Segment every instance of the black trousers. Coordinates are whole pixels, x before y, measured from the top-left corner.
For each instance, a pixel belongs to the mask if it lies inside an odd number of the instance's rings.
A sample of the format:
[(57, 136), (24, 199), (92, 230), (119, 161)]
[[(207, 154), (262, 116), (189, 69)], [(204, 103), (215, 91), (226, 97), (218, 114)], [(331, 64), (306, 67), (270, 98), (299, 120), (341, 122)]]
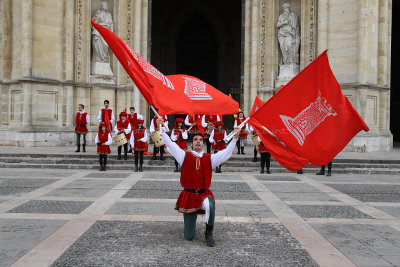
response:
[(267, 152), (268, 153), (260, 153), (261, 157), (261, 169), (264, 169), (265, 165), (268, 171), (270, 167), (270, 160), (271, 154)]
[[(332, 161), (327, 164), (328, 168), (328, 171), (331, 171), (332, 165)], [(325, 170), (325, 165), (322, 165), (321, 167), (321, 171), (324, 172)]]
[[(128, 143), (127, 143), (123, 145), (124, 149), (124, 154), (127, 155), (128, 149)], [(123, 146), (118, 146), (118, 155), (121, 155), (122, 147)]]
[(165, 153), (164, 148), (164, 146), (160, 146), (158, 149), (154, 144), (153, 151), (154, 158), (156, 155), (156, 153), (160, 152), (160, 156), (164, 154)]
[(143, 164), (143, 159), (144, 151), (135, 151), (134, 156), (135, 166), (138, 166), (139, 159), (140, 161), (140, 166), (144, 165)]
[(107, 154), (99, 154), (99, 160), (100, 166), (106, 166), (107, 162)]

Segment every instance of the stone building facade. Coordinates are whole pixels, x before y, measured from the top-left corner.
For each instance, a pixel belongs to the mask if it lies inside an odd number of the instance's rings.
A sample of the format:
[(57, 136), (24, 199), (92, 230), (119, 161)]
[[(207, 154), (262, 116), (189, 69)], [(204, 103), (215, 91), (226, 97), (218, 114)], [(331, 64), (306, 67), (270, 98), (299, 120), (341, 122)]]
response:
[[(248, 114), (255, 96), (267, 101), (278, 89), (280, 84), (288, 82), (279, 78), (281, 53), (278, 40), (277, 21), (284, 3), (289, 3), (291, 11), (297, 15), (300, 41), (298, 66), (300, 71), (321, 52), (327, 49), (332, 69), (346, 95), (370, 127), (370, 132), (358, 134), (346, 148), (353, 151), (387, 151), (393, 147), (393, 137), (390, 127), (398, 121), (391, 117), (391, 103), (400, 108), (398, 94), (391, 98), (392, 26), (392, 0), (164, 0), (107, 0), (108, 8), (113, 20), (113, 31), (164, 74), (183, 73), (194, 75), (213, 85), (225, 93), (230, 94), (239, 102), (242, 109)], [(112, 53), (110, 64), (112, 76), (96, 75), (91, 70), (92, 48), (91, 44), (92, 32), (90, 19), (99, 8), (103, 0), (1, 0), (0, 7), (0, 145), (39, 146), (68, 145), (74, 143), (73, 126), (77, 105), (82, 103), (91, 117), (89, 141), (97, 128), (97, 113), (107, 98), (116, 115), (125, 108), (133, 106), (149, 121), (150, 109)]]

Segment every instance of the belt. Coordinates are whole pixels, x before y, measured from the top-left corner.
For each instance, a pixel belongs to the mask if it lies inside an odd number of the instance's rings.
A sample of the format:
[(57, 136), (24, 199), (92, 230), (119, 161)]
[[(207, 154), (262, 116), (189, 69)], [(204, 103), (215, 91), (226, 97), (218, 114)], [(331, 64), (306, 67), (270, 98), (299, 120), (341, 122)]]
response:
[(174, 142), (186, 142), (186, 140), (177, 140)]
[(195, 190), (183, 188), (185, 189), (183, 190), (191, 193), (200, 194), (204, 193), (207, 189), (199, 189)]
[(87, 125), (85, 124), (77, 124), (75, 125), (85, 127)]
[(224, 140), (215, 140), (215, 142), (224, 142)]

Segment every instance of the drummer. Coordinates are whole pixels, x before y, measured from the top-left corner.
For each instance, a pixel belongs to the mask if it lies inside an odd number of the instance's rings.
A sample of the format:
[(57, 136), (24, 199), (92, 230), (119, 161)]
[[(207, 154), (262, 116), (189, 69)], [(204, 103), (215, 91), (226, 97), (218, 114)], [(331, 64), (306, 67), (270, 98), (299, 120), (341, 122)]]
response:
[[(164, 160), (164, 156), (163, 155), (165, 151), (164, 150), (164, 146), (156, 147), (156, 144), (154, 143), (153, 153), (152, 160), (154, 160), (156, 159), (156, 155), (159, 149), (160, 155), (160, 160)], [(158, 131), (157, 119), (158, 119), (157, 115), (155, 115), (150, 124), (150, 134), (152, 134), (156, 131)], [(168, 120), (166, 115), (165, 114), (162, 118), (164, 123), (163, 124), (161, 128), (163, 132), (169, 132), (168, 124)], [(158, 111), (157, 107), (156, 110), (157, 111)]]
[[(131, 133), (131, 125), (129, 121), (128, 119), (127, 121), (127, 113), (124, 111), (119, 114), (119, 120), (116, 124), (114, 128), (115, 135), (119, 135), (124, 134), (126, 138), (126, 141), (130, 139)], [(128, 143), (127, 141), (124, 145), (123, 143), (124, 149), (124, 160), (127, 160), (128, 147)], [(118, 155), (117, 160), (121, 160), (121, 155), (122, 145), (118, 147)]]

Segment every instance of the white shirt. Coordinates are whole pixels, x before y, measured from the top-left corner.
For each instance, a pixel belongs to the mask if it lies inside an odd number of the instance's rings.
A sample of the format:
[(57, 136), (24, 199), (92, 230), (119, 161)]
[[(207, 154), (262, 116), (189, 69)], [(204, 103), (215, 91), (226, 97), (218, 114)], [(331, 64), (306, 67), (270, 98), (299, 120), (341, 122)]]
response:
[[(163, 125), (161, 128), (163, 132), (169, 132), (168, 123), (167, 117), (165, 114), (164, 117), (166, 121), (165, 123), (164, 121), (165, 128)], [(152, 118), (150, 125), (150, 133), (152, 133), (159, 127), (154, 125), (154, 120)]]
[[(145, 130), (144, 135), (144, 137), (140, 139), (138, 140), (142, 142), (147, 142), (148, 140), (147, 130)], [(134, 139), (134, 134), (133, 132), (130, 138), (130, 144), (133, 149), (134, 147), (134, 143), (135, 137)]]
[[(86, 124), (90, 124), (90, 117), (88, 113), (86, 116)], [(83, 111), (79, 111), (80, 115), (81, 114), (85, 113), (84, 109)]]
[[(212, 168), (214, 168), (220, 165), (231, 157), (233, 149), (235, 148), (237, 140), (239, 140), (237, 138), (233, 138), (231, 142), (228, 144), (227, 148), (216, 153), (211, 155), (211, 162)], [(168, 135), (164, 133), (163, 132), (161, 136), (164, 142), (167, 147), (168, 152), (173, 156), (178, 163), (182, 166), (185, 158), (186, 152), (179, 147), (175, 142), (172, 142)], [(195, 151), (192, 150), (191, 152), (193, 155), (201, 158), (203, 156), (204, 152), (202, 151), (199, 153)]]
[[(203, 115), (202, 120), (202, 127), (206, 128), (208, 125), (205, 121), (205, 117), (208, 115)], [(216, 115), (217, 119), (217, 121), (220, 121), (221, 120), (219, 116), (220, 115)]]
[[(214, 132), (213, 130), (209, 138), (209, 142), (212, 143), (214, 142)], [(226, 131), (224, 131), (224, 140), (227, 136)]]
[[(101, 110), (99, 111), (98, 120), (100, 122), (102, 122), (102, 114)], [(112, 110), (111, 119), (110, 117), (110, 121), (112, 124), (115, 120), (114, 117), (114, 113)]]
[[(110, 132), (108, 135), (108, 139), (106, 143), (104, 144), (107, 145), (111, 145), (112, 141), (112, 138)], [(95, 139), (95, 143), (97, 143), (95, 144), (100, 143), (98, 136), (98, 133), (97, 133)]]
[[(127, 128), (123, 130), (125, 134), (129, 134), (131, 131), (131, 125), (132, 124), (128, 123), (128, 127)], [(118, 129), (117, 124), (116, 122), (114, 129), (114, 131), (117, 136), (118, 133)], [(124, 119), (123, 123), (125, 121)]]
[[(175, 135), (174, 133), (174, 129), (171, 134), (171, 137), (172, 141), (176, 141), (178, 139), (179, 135), (179, 132), (178, 135)], [(185, 129), (182, 133), (183, 140), (184, 139), (188, 139), (188, 135), (186, 130)]]

